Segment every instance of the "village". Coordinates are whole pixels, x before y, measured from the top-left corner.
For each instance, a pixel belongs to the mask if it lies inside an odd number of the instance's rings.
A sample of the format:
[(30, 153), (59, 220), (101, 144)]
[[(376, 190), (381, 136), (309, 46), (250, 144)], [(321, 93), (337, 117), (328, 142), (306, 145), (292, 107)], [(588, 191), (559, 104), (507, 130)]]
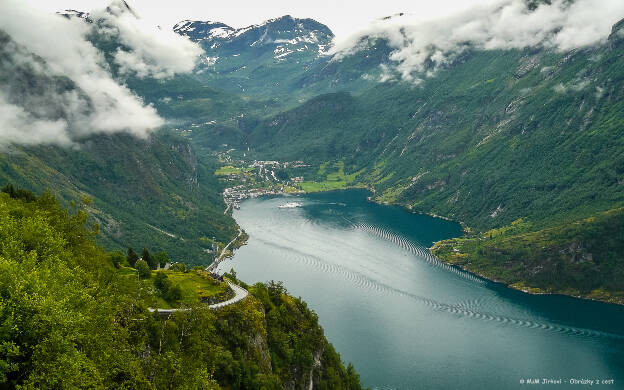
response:
[(219, 154), (219, 161), (226, 164), (214, 173), (223, 181), (234, 185), (223, 190), (223, 197), (227, 207), (225, 213), (232, 209), (238, 209), (243, 200), (265, 195), (273, 195), (303, 193), (300, 184), (305, 181), (303, 176), (290, 176), (288, 172), (292, 172), (293, 169), (310, 167), (303, 161), (284, 162), (255, 160), (249, 161), (232, 159), (230, 153), (233, 149)]

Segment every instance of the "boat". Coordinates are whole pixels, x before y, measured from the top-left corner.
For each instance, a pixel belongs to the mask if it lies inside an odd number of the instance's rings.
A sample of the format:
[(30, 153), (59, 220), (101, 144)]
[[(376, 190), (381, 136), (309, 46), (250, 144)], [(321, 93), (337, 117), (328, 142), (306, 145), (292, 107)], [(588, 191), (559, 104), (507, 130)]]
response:
[(288, 202), (288, 203), (278, 206), (278, 208), (292, 208), (301, 207), (303, 204), (299, 202)]

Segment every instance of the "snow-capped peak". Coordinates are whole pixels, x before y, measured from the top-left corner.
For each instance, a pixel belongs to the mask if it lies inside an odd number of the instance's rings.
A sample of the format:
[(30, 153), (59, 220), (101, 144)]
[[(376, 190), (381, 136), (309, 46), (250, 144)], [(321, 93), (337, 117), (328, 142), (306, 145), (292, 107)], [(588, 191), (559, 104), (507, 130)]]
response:
[(300, 19), (287, 15), (242, 28), (234, 28), (221, 22), (184, 20), (176, 24), (173, 29), (176, 33), (187, 37), (193, 41), (198, 42), (204, 49), (207, 56), (203, 63), (213, 67), (217, 62), (226, 63), (228, 58), (237, 58), (236, 64), (254, 59), (260, 58), (269, 52), (274, 62), (293, 61), (309, 61), (322, 55), (331, 44), (334, 35), (328, 27), (312, 19)]
[[(106, 12), (114, 16), (119, 16), (125, 13), (129, 13), (136, 18), (139, 19), (138, 15), (129, 5), (126, 1), (122, 0), (112, 0), (106, 8)], [(56, 12), (56, 14), (67, 18), (71, 18), (75, 17), (83, 19), (90, 22), (91, 20), (91, 14), (88, 12), (79, 11), (74, 9), (67, 9), (65, 10)]]
[(176, 24), (173, 29), (176, 33), (186, 36), (192, 40), (201, 43), (206, 48), (215, 49), (226, 44), (232, 44), (240, 48), (245, 47), (258, 47), (266, 45), (291, 46), (296, 45), (302, 47), (290, 47), (286, 50), (280, 50), (279, 54), (288, 51), (299, 51), (316, 50), (329, 44), (334, 36), (328, 27), (311, 19), (298, 19), (287, 15), (277, 18), (270, 19), (260, 23), (237, 29), (220, 22), (184, 20)]
[(173, 27), (173, 31), (181, 35), (186, 36), (192, 40), (197, 41), (215, 38), (227, 38), (237, 30), (221, 22), (209, 21), (199, 21), (185, 20), (178, 23)]

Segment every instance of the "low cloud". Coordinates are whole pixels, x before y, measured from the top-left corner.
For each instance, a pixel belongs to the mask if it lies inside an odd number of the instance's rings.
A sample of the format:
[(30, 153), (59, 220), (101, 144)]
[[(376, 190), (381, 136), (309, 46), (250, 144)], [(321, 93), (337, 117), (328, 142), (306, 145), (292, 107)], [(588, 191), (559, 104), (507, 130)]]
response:
[(179, 73), (192, 72), (203, 50), (198, 45), (187, 38), (175, 33), (171, 30), (162, 30), (142, 20), (122, 1), (118, 1), (111, 4), (107, 9), (94, 12), (91, 15), (106, 32), (119, 40), (125, 46), (116, 50), (115, 57), (115, 62), (119, 65), (121, 74), (133, 74), (139, 77), (167, 78)]
[[(114, 78), (104, 55), (86, 39), (94, 33), (93, 29), (103, 27), (98, 23), (89, 23), (79, 18), (66, 18), (36, 10), (19, 0), (6, 0), (0, 19), (0, 147), (15, 144), (29, 145), (42, 144), (71, 145), (81, 138), (94, 134), (106, 134), (126, 132), (138, 137), (147, 137), (151, 132), (165, 123), (152, 105), (147, 105), (120, 81)], [(158, 31), (151, 33), (132, 14), (124, 15), (107, 14), (105, 22), (109, 29), (105, 34), (116, 34), (124, 47), (115, 53), (115, 59), (124, 73), (133, 73), (140, 77), (168, 77), (174, 74), (192, 70), (198, 52), (185, 42), (181, 43)], [(180, 54), (183, 59), (175, 60), (170, 58)], [(135, 27), (130, 16), (138, 23)]]
[(63, 145), (67, 145), (71, 144), (71, 140), (67, 131), (67, 123), (63, 120), (54, 120), (37, 119), (21, 107), (10, 103), (5, 95), (0, 92), (0, 146), (18, 142), (24, 145), (29, 145), (45, 143), (53, 143)]
[(550, 4), (542, 4), (532, 11), (528, 9), (525, 0), (505, 0), (492, 5), (476, 7), (460, 14), (424, 22), (405, 16), (376, 21), (369, 28), (335, 44), (329, 53), (339, 60), (366, 47), (371, 40), (385, 39), (393, 50), (390, 56), (395, 69), (403, 80), (417, 82), (423, 77), (432, 74), (467, 49), (474, 48), (483, 50), (512, 49), (540, 46), (563, 51), (590, 46), (606, 41), (613, 25), (624, 17), (624, 1), (620, 0), (555, 0)]
[[(591, 84), (590, 80), (586, 79), (576, 79), (566, 84), (560, 83), (554, 86), (553, 89), (556, 93), (564, 94), (570, 91), (575, 92), (579, 92), (584, 90)], [(596, 87), (598, 92), (603, 89), (599, 87)], [(601, 95), (596, 94), (598, 100)]]

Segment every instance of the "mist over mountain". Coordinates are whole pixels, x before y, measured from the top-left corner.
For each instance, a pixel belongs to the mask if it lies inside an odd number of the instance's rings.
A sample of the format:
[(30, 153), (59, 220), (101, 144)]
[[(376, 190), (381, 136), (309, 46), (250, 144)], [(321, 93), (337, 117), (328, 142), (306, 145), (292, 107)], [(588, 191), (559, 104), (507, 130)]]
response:
[[(92, 219), (103, 226), (99, 241), (111, 249), (144, 245), (148, 242), (186, 260), (206, 261), (207, 257), (201, 237), (206, 234), (224, 241), (235, 232), (232, 217), (223, 214), (224, 206), (220, 194), (221, 188), (210, 172), (213, 162), (211, 157), (197, 156), (188, 141), (167, 131), (167, 121), (171, 121), (171, 110), (159, 113), (155, 105), (170, 95), (177, 97), (180, 89), (188, 85), (185, 78), (194, 68), (203, 49), (182, 36), (144, 23), (126, 2), (116, 1), (104, 9), (89, 12), (71, 11), (47, 14), (17, 2), (0, 17), (0, 130), (0, 176), (2, 180), (39, 192), (49, 189), (66, 205), (86, 195), (93, 200), (90, 210)], [(182, 208), (193, 209), (195, 218), (204, 218), (193, 222), (178, 214)], [(151, 200), (161, 205), (158, 210), (145, 209)], [(162, 90), (159, 96), (146, 92), (155, 86)], [(215, 94), (214, 90), (200, 90), (201, 97)], [(176, 92), (166, 92), (168, 84)], [(180, 251), (182, 241), (186, 249)]]
[[(124, 84), (125, 76), (164, 78), (192, 70), (201, 52), (200, 48), (176, 34), (159, 30), (153, 26), (145, 26), (124, 2), (114, 2), (106, 9), (93, 12), (89, 15), (73, 11), (64, 15), (47, 14), (32, 8), (23, 2), (11, 1), (0, 18), (3, 57), (0, 66), (0, 107), (3, 132), (0, 138), (3, 147), (10, 143), (25, 144), (53, 143), (67, 146), (79, 138), (94, 134), (109, 134), (119, 132), (126, 132), (142, 138), (165, 123), (154, 108), (147, 104)], [(117, 47), (107, 54), (112, 57), (107, 62), (106, 53), (93, 43), (93, 35), (100, 35)]]
[(424, 77), (433, 75), (438, 68), (446, 66), (467, 50), (501, 50), (531, 48), (551, 48), (562, 52), (604, 43), (609, 35), (612, 26), (624, 16), (624, 4), (616, 0), (583, 0), (577, 1), (557, 0), (550, 2), (529, 2), (522, 0), (508, 0), (489, 6), (479, 6), (449, 17), (429, 21), (409, 20), (414, 18), (407, 15), (399, 15), (374, 21), (368, 28), (338, 42), (329, 50), (337, 60), (363, 49), (378, 39), (385, 40), (392, 49), (389, 57), (394, 65), (385, 70), (382, 81), (398, 78), (405, 81), (418, 82)]

